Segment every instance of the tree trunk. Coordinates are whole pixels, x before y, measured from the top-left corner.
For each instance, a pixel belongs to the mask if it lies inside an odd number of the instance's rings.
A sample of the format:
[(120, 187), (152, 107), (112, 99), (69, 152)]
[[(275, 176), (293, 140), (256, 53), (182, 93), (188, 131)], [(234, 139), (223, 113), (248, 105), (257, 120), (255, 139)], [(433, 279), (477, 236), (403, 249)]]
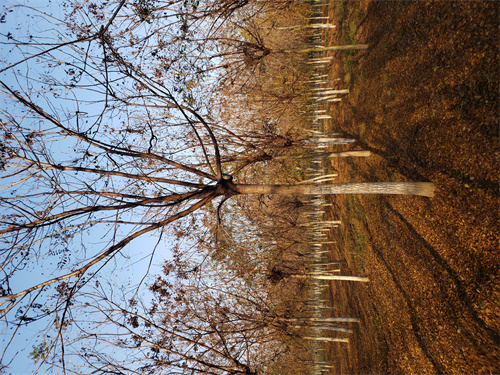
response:
[(309, 159), (332, 158), (355, 157), (367, 157), (371, 155), (370, 151), (359, 150), (361, 151), (350, 151), (334, 153), (327, 153), (307, 155), (295, 154), (297, 155), (289, 155), (275, 156), (272, 158), (273, 160), (302, 159)]
[(302, 145), (332, 145), (349, 144), (354, 143), (357, 141), (353, 139), (339, 138), (311, 138), (309, 139), (305, 139), (300, 141)]
[(344, 194), (392, 194), (415, 195), (430, 197), (434, 196), (435, 185), (430, 182), (376, 182), (372, 183), (341, 183), (320, 185), (318, 184), (292, 185), (268, 185), (246, 184), (231, 184), (230, 188), (234, 194), (270, 194), (289, 195), (293, 194), (302, 195), (321, 195)]
[(308, 273), (310, 274), (291, 275), (291, 277), (297, 278), (308, 279), (327, 280), (346, 281), (365, 282), (369, 282), (369, 278), (363, 277), (352, 276), (344, 275), (332, 275), (314, 274)]
[(295, 328), (299, 328), (298, 329), (302, 328), (306, 328), (320, 330), (325, 330), (341, 332), (349, 333), (353, 333), (353, 330), (348, 328), (336, 327), (327, 326), (321, 325), (316, 326), (306, 325), (296, 325), (291, 327)]
[(338, 89), (340, 90), (326, 89), (328, 90), (316, 91), (315, 90), (314, 95), (318, 96), (322, 96), (338, 94), (349, 94), (349, 90), (347, 89)]
[(303, 337), (303, 339), (311, 340), (316, 341), (336, 342), (343, 342), (348, 343), (350, 339), (346, 338), (341, 338), (323, 337), (310, 337), (306, 336), (308, 337)]
[(336, 28), (336, 25), (328, 24), (321, 24), (319, 23), (317, 24), (301, 25), (285, 27), (276, 27), (273, 29), (278, 30), (289, 30), (306, 29), (310, 28), (315, 29), (329, 29)]
[(291, 318), (287, 319), (283, 318), (278, 319), (281, 321), (292, 322), (304, 322), (324, 324), (331, 323), (336, 323), (340, 322), (349, 323), (359, 323), (361, 319), (357, 318), (345, 317), (317, 317), (319, 318), (311, 317), (305, 317), (301, 318)]
[(321, 46), (316, 46), (309, 48), (297, 50), (281, 50), (277, 52), (294, 53), (306, 53), (320, 51), (341, 50), (363, 50), (368, 48), (368, 45), (364, 44), (359, 44), (361, 45), (356, 45), (334, 46), (325, 47)]

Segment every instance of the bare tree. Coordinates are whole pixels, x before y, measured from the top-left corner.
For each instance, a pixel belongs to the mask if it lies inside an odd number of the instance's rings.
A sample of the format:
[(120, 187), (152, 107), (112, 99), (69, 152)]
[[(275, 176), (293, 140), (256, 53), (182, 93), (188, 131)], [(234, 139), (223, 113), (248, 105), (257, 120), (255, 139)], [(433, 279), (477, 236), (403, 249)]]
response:
[[(71, 345), (68, 349), (75, 350), (85, 357), (85, 366), (92, 368), (98, 373), (106, 373), (118, 370), (134, 373), (155, 373), (175, 370), (211, 374), (253, 374), (270, 373), (269, 368), (284, 359), (291, 350), (291, 343), (302, 343), (300, 336), (306, 329), (300, 309), (304, 283), (291, 280), (280, 286), (264, 273), (256, 273), (255, 277), (242, 279), (238, 271), (229, 270), (214, 262), (207, 260), (192, 267), (171, 262), (165, 262), (162, 272), (149, 287), (153, 298), (150, 302), (137, 297), (131, 298), (126, 305), (117, 303), (96, 288), (86, 296), (92, 301), (91, 306), (85, 308), (90, 319), (86, 323), (92, 326), (114, 325), (117, 329), (102, 332), (90, 343), (81, 348)], [(113, 356), (98, 352), (97, 348), (111, 346), (125, 355)], [(285, 298), (269, 298), (269, 288), (275, 293), (287, 294)], [(83, 326), (86, 318), (81, 318), (77, 325)]]
[[(13, 53), (10, 61), (1, 70), (0, 89), (3, 96), (0, 155), (2, 182), (0, 233), (1, 237), (0, 315), (6, 324), (14, 328), (13, 335), (24, 325), (49, 316), (54, 333), (47, 347), (41, 349), (44, 360), (59, 347), (62, 372), (69, 371), (65, 357), (66, 335), (71, 325), (78, 325), (76, 305), (85, 306), (91, 283), (102, 283), (107, 277), (102, 270), (112, 266), (118, 255), (138, 238), (156, 234), (159, 242), (166, 231), (179, 238), (202, 227), (203, 208), (213, 201), (219, 206), (232, 196), (252, 194), (320, 194), (359, 193), (433, 195), (433, 184), (424, 182), (320, 185), (315, 184), (287, 185), (240, 184), (225, 174), (222, 166), (223, 154), (222, 134), (229, 134), (225, 126), (210, 117), (210, 109), (202, 104), (205, 93), (149, 64), (147, 55), (162, 47), (149, 36), (172, 33), (182, 40), (187, 20), (198, 21), (201, 9), (182, 10), (184, 2), (174, 2), (182, 8), (172, 13), (179, 19), (165, 27), (154, 14), (167, 9), (149, 7), (154, 1), (133, 3), (122, 0), (97, 7), (93, 4), (75, 5), (65, 20), (53, 20), (50, 16), (37, 11), (37, 16), (54, 25), (53, 39), (47, 42), (46, 35), (10, 39), (7, 44), (23, 54)], [(224, 367), (207, 367), (198, 359), (193, 370), (208, 373), (252, 373), (232, 354), (216, 353), (214, 347), (192, 339), (193, 331), (179, 338), (172, 331), (164, 330), (165, 337), (176, 337), (189, 347), (195, 345), (232, 363)], [(214, 17), (225, 17), (244, 6), (245, 2), (214, 2), (220, 9), (205, 8), (207, 25), (214, 25)], [(38, 269), (38, 264), (47, 271), (25, 281), (27, 273)], [(8, 341), (2, 356), (2, 363), (7, 363)], [(107, 321), (123, 324), (110, 313)], [(179, 356), (185, 351), (171, 350), (171, 356)], [(96, 334), (82, 329), (87, 339)], [(192, 359), (184, 354), (176, 363)], [(155, 246), (144, 251), (153, 257)], [(182, 250), (173, 246), (174, 255)], [(151, 348), (160, 344), (150, 341)], [(95, 308), (107, 314), (98, 304)]]

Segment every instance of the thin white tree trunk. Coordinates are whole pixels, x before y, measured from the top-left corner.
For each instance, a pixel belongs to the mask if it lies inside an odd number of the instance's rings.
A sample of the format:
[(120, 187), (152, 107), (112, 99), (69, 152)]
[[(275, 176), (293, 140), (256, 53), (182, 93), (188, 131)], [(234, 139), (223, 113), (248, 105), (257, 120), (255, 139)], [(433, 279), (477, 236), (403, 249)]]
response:
[(320, 64), (329, 63), (332, 59), (332, 57), (322, 57), (324, 58), (311, 59), (307, 61), (307, 64), (312, 65), (316, 64)]
[(293, 322), (296, 321), (319, 322), (323, 324), (326, 323), (337, 323), (341, 322), (346, 323), (359, 323), (361, 319), (357, 318), (345, 317), (320, 317), (316, 318), (312, 317), (306, 317), (304, 318), (299, 318), (281, 319), (281, 320)]
[(315, 96), (319, 96), (323, 97), (324, 96), (335, 95), (348, 94), (350, 90), (346, 89), (334, 90), (327, 89), (329, 90), (321, 90), (314, 93)]
[(338, 174), (334, 173), (334, 174), (325, 175), (306, 180), (297, 183), (299, 184), (316, 183), (323, 182), (335, 177), (338, 177)]
[(362, 151), (350, 151), (335, 153), (323, 154), (319, 155), (319, 156), (327, 158), (350, 157), (367, 157), (371, 155), (370, 151), (360, 150)]
[(324, 220), (321, 220), (317, 221), (312, 221), (305, 223), (300, 224), (300, 226), (310, 226), (314, 227), (319, 226), (319, 227), (324, 226), (328, 226), (334, 224), (341, 224), (341, 221), (339, 220), (328, 220), (330, 221)]
[(343, 342), (348, 343), (350, 339), (346, 338), (340, 338), (322, 337), (312, 337), (306, 336), (302, 338), (304, 339), (316, 341), (336, 342)]
[(348, 281), (363, 282), (369, 282), (369, 279), (365, 277), (350, 276), (340, 275), (326, 275), (307, 274), (303, 275), (290, 275), (292, 276), (290, 277), (310, 279), (325, 280)]
[(310, 264), (313, 266), (320, 266), (335, 265), (342, 264), (346, 264), (348, 263), (344, 260), (337, 260), (339, 261), (335, 261), (323, 262)]
[(277, 27), (273, 29), (278, 30), (287, 30), (306, 29), (310, 28), (315, 29), (321, 29), (325, 28), (327, 29), (336, 28), (336, 25), (328, 24), (311, 24), (307, 25), (302, 25), (286, 27)]
[(321, 46), (318, 45), (313, 47), (300, 50), (292, 50), (282, 51), (291, 53), (295, 52), (300, 53), (306, 53), (318, 51), (344, 50), (363, 50), (368, 48), (368, 44), (358, 44), (360, 45), (355, 45), (335, 46), (331, 46), (327, 47)]
[(339, 138), (323, 138), (317, 137), (319, 138), (311, 138), (302, 140), (301, 143), (307, 145), (318, 145), (316, 144), (325, 145), (330, 145), (349, 144), (354, 143), (357, 141), (353, 139)]
[(319, 325), (318, 326), (302, 325), (296, 325), (291, 327), (295, 328), (299, 328), (298, 329), (302, 328), (306, 328), (322, 330), (327, 330), (341, 332), (349, 333), (353, 333), (353, 330), (348, 328), (335, 327)]

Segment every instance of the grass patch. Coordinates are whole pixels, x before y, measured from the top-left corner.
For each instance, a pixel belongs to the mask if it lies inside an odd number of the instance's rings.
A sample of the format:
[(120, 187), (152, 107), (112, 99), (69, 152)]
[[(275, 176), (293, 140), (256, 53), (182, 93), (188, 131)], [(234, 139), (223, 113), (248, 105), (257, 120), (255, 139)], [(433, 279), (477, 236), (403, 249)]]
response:
[[(342, 26), (342, 31), (343, 37), (342, 43), (345, 45), (352, 45), (356, 44), (356, 34), (358, 29), (359, 21), (359, 9), (357, 8), (351, 13), (345, 4), (341, 4), (345, 6), (340, 6), (339, 9), (342, 9), (343, 17), (340, 22)], [(351, 82), (354, 82), (354, 76), (353, 71), (356, 64), (355, 57), (358, 51), (352, 50), (348, 50), (344, 52), (344, 66), (345, 70), (344, 81), (349, 89)]]
[(364, 272), (366, 251), (368, 242), (363, 230), (366, 220), (366, 212), (356, 196), (352, 196), (347, 202), (347, 217), (349, 221), (349, 239), (346, 245), (347, 254), (350, 254), (356, 265), (357, 270), (358, 269)]
[(342, 27), (346, 13), (347, 0), (342, 0), (338, 6), (337, 7), (337, 18), (339, 23), (339, 27)]

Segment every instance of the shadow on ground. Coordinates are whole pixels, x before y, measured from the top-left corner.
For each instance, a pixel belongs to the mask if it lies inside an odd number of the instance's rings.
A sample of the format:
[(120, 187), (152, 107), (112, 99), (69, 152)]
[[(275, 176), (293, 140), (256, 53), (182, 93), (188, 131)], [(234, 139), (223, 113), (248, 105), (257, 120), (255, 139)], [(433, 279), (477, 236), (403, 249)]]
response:
[(359, 140), (358, 147), (372, 151), (373, 156), (365, 160), (334, 161), (331, 166), (338, 170), (343, 181), (434, 181), (438, 187), (434, 199), (416, 197), (372, 196), (334, 197), (331, 216), (343, 220), (341, 231), (331, 231), (338, 244), (332, 249), (332, 258), (347, 258), (351, 274), (370, 276), (370, 284), (332, 284), (332, 301), (338, 316), (357, 316), (363, 319), (348, 348), (339, 344), (330, 346), (329, 355), (335, 367), (333, 373), (356, 374), (494, 374), (500, 373), (499, 334), (500, 319), (498, 202), (499, 194), (498, 74), (499, 6), (497, 2), (441, 1), (429, 2), (333, 1), (329, 8), (330, 19), (339, 21), (339, 27), (328, 35), (331, 45), (345, 43), (368, 43), (368, 51), (337, 53), (329, 73), (332, 78), (341, 77), (349, 85), (350, 95), (339, 105), (332, 105), (329, 110), (333, 117), (332, 128)]

